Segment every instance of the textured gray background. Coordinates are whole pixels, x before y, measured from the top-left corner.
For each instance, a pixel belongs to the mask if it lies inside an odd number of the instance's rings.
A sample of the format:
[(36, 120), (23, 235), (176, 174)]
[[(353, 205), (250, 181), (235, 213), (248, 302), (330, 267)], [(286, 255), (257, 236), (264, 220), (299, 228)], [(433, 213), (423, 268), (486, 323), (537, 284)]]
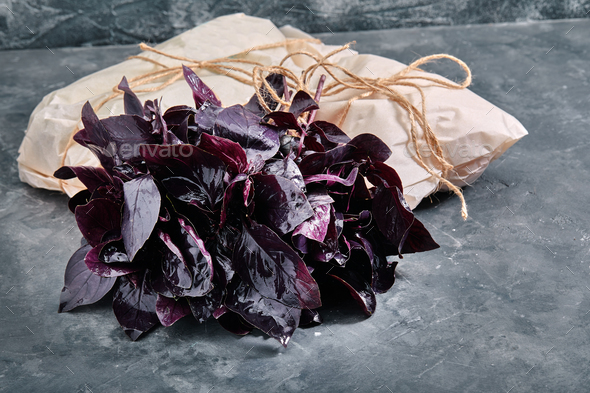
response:
[(316, 35), (329, 44), (342, 44), (355, 38), (360, 53), (373, 53), (408, 63), (419, 55), (447, 52), (464, 60), (476, 75), (471, 89), (494, 105), (515, 115), (530, 132), (488, 168), (482, 177), (464, 191), (471, 215), (465, 223), (460, 219), (458, 199), (436, 195), (432, 204), (425, 203), (415, 212), (442, 247), (431, 252), (406, 256), (396, 269), (397, 281), (390, 292), (378, 296), (377, 313), (365, 319), (350, 300), (321, 310), (326, 323), (313, 329), (298, 329), (287, 349), (258, 332), (241, 338), (226, 332), (213, 320), (201, 325), (189, 317), (168, 328), (157, 328), (138, 342), (130, 342), (116, 322), (108, 299), (66, 314), (57, 314), (64, 269), (81, 236), (63, 194), (32, 188), (18, 180), (16, 156), (30, 113), (44, 95), (139, 51), (135, 46), (0, 51), (0, 186), (0, 393), (29, 392), (58, 393), (240, 393), (252, 392), (375, 393), (588, 393), (590, 384), (590, 208), (590, 117), (590, 19), (508, 24), (401, 29)]
[(198, 1), (174, 0), (0, 0), (0, 49), (34, 48), (137, 43), (142, 41), (151, 42), (160, 42), (196, 25), (218, 16), (239, 12), (270, 19), (277, 25), (291, 24), (311, 33), (366, 30), (420, 26), (474, 24), (531, 20), (575, 18), (589, 17), (590, 0), (356, 0), (305, 0), (301, 2), (280, 0), (202, 0)]

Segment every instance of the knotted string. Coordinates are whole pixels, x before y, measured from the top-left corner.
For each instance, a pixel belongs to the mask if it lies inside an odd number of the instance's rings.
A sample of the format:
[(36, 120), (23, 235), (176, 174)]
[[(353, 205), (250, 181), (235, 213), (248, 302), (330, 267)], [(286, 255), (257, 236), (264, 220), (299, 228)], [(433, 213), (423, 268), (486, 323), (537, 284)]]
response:
[[(266, 111), (272, 111), (265, 102), (263, 95), (265, 90), (283, 107), (288, 108), (291, 104), (279, 97), (264, 77), (273, 72), (285, 76), (288, 86), (296, 91), (302, 90), (313, 96), (310, 82), (314, 74), (320, 69), (328, 74), (331, 78), (322, 91), (322, 96), (332, 96), (347, 90), (355, 90), (359, 92), (349, 99), (337, 125), (341, 127), (355, 101), (379, 94), (398, 104), (408, 115), (410, 122), (409, 136), (415, 147), (419, 139), (418, 128), (422, 129), (424, 139), (436, 161), (441, 174), (429, 167), (418, 149), (414, 158), (418, 164), (458, 196), (461, 202), (461, 214), (464, 220), (468, 216), (466, 202), (461, 189), (445, 179), (455, 167), (444, 158), (442, 148), (426, 117), (425, 94), (422, 87), (417, 82), (430, 82), (430, 86), (436, 86), (451, 89), (464, 89), (470, 85), (472, 78), (470, 69), (463, 61), (451, 55), (439, 54), (423, 57), (415, 61), (398, 73), (385, 78), (362, 77), (339, 65), (329, 61), (331, 57), (349, 48), (352, 42), (338, 48), (324, 56), (319, 55), (303, 50), (290, 53), (284, 57), (278, 65), (268, 66), (258, 62), (241, 58), (251, 52), (281, 47), (306, 42), (321, 44), (318, 39), (291, 39), (280, 42), (257, 46), (228, 57), (201, 61), (182, 56), (169, 54), (142, 43), (140, 47), (143, 51), (152, 52), (164, 57), (181, 61), (184, 65), (194, 70), (206, 70), (219, 74), (223, 74), (242, 83), (253, 86), (259, 101)], [(128, 79), (130, 87), (137, 93), (158, 91), (174, 83), (183, 77), (182, 65), (170, 67), (146, 56), (138, 55), (128, 59), (138, 59), (152, 63), (161, 69)], [(419, 67), (425, 64), (440, 59), (448, 59), (459, 65), (466, 74), (465, 79), (459, 84), (425, 74), (411, 75), (411, 71), (422, 71)], [(298, 76), (283, 65), (290, 57), (300, 55), (312, 58), (315, 62)], [(413, 87), (421, 96), (421, 110), (412, 104), (409, 99), (394, 88), (396, 86)], [(97, 112), (105, 103), (125, 93), (114, 86), (113, 93), (98, 104), (95, 108)], [(161, 79), (161, 83), (153, 87), (140, 87)], [(62, 165), (72, 141), (70, 139), (63, 157)]]

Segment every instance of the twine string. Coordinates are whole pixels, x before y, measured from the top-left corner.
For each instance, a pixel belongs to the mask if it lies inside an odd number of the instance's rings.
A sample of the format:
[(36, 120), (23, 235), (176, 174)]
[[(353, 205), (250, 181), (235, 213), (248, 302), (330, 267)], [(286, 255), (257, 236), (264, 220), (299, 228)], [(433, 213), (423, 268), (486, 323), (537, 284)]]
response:
[[(322, 44), (318, 39), (290, 39), (284, 41), (253, 47), (232, 56), (210, 60), (197, 60), (164, 52), (142, 43), (140, 47), (143, 51), (155, 53), (163, 57), (180, 61), (193, 70), (207, 70), (214, 73), (224, 75), (242, 83), (253, 86), (260, 103), (266, 111), (272, 111), (265, 102), (263, 92), (270, 94), (275, 101), (285, 108), (289, 107), (290, 103), (279, 96), (266, 80), (266, 76), (272, 73), (283, 75), (288, 86), (298, 91), (302, 90), (313, 96), (310, 82), (317, 71), (327, 73), (331, 79), (322, 89), (322, 96), (333, 96), (346, 91), (358, 91), (348, 101), (336, 125), (341, 127), (355, 101), (377, 95), (384, 96), (401, 107), (407, 114), (410, 121), (409, 137), (416, 147), (422, 129), (422, 137), (428, 146), (441, 173), (429, 166), (418, 148), (413, 156), (417, 163), (459, 197), (461, 204), (461, 215), (465, 220), (468, 216), (466, 203), (461, 189), (450, 182), (446, 177), (455, 167), (445, 159), (440, 143), (426, 117), (426, 111), (424, 87), (433, 86), (456, 90), (468, 87), (472, 79), (471, 71), (465, 63), (456, 57), (445, 54), (437, 54), (423, 57), (415, 61), (399, 72), (388, 77), (374, 78), (361, 76), (329, 60), (335, 55), (349, 49), (352, 42), (335, 49), (324, 56), (301, 50), (296, 50), (286, 55), (278, 65), (268, 66), (261, 63), (243, 58), (251, 52), (287, 46), (307, 42)], [(183, 77), (182, 66), (167, 66), (158, 61), (142, 55), (128, 57), (149, 62), (161, 69), (128, 79), (129, 85), (136, 93), (160, 91)], [(420, 66), (440, 59), (447, 59), (457, 64), (465, 72), (465, 78), (460, 84), (425, 74), (410, 74), (414, 71), (421, 71)], [(304, 56), (313, 60), (313, 64), (308, 67), (298, 76), (283, 64), (295, 56)], [(420, 94), (420, 109), (413, 105), (408, 98), (395, 89), (396, 86), (411, 87)], [(94, 108), (97, 112), (105, 103), (125, 93), (114, 86), (112, 94), (103, 100)], [(71, 137), (62, 160), (63, 167), (67, 151), (72, 145)], [(149, 88), (144, 86), (154, 82), (160, 82), (155, 86)]]

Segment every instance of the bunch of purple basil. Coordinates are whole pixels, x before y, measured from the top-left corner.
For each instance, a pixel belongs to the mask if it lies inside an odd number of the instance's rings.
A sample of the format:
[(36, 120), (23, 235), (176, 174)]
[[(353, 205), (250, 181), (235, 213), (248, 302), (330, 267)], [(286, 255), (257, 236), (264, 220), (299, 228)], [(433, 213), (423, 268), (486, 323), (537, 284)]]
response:
[[(82, 245), (68, 261), (59, 309), (61, 313), (99, 300), (112, 290), (114, 315), (132, 341), (156, 325), (168, 326), (191, 313), (200, 323), (212, 317), (230, 332), (242, 335), (256, 327), (286, 346), (296, 327), (320, 323), (321, 289), (327, 291), (336, 282), (347, 288), (368, 316), (376, 310), (375, 294), (388, 291), (394, 283), (395, 255), (432, 250), (438, 246), (420, 221), (416, 219), (404, 199), (402, 184), (396, 171), (384, 163), (392, 152), (379, 138), (366, 132), (351, 139), (333, 123), (314, 120), (324, 79), (320, 83), (315, 100), (302, 90), (292, 96), (281, 75), (270, 74), (260, 93), (267, 107), (276, 110), (268, 113), (255, 94), (247, 104), (223, 108), (216, 95), (186, 66), (184, 76), (193, 93), (195, 107), (173, 106), (162, 114), (158, 100), (141, 103), (124, 78), (118, 88), (124, 92), (125, 114), (99, 120), (89, 103), (82, 108), (83, 129), (74, 136), (75, 141), (93, 151), (102, 167), (62, 167), (54, 173), (58, 179), (77, 178), (87, 187), (68, 201), (83, 237)], [(291, 104), (287, 112), (271, 97), (270, 88)]]

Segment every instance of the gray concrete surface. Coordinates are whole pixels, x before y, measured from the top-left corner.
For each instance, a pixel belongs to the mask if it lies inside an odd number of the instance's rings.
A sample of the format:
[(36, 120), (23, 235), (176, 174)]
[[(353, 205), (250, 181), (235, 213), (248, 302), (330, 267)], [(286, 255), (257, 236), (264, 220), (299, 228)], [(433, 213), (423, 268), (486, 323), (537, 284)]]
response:
[[(200, 325), (188, 318), (169, 328), (159, 328), (137, 342), (130, 342), (116, 323), (108, 300), (67, 314), (56, 314), (66, 261), (77, 247), (80, 236), (64, 195), (32, 188), (19, 182), (15, 158), (30, 113), (44, 94), (135, 53), (135, 46), (73, 49), (6, 51), (0, 53), (2, 72), (0, 76), (0, 254), (0, 392), (353, 392), (587, 392), (590, 381), (590, 279), (590, 171), (590, 122), (588, 115), (590, 104), (590, 20), (564, 21), (479, 26), (443, 27), (321, 35), (326, 42), (343, 43), (354, 38), (361, 53), (376, 53), (409, 63), (419, 55), (446, 52), (464, 59), (474, 72), (474, 91), (519, 118), (531, 133), (488, 168), (483, 177), (465, 190), (471, 218), (462, 223), (457, 198), (438, 195), (416, 211), (441, 246), (439, 250), (405, 258), (399, 263), (397, 282), (389, 293), (378, 296), (377, 313), (366, 320), (350, 301), (324, 310), (325, 324), (296, 332), (288, 349), (258, 333), (238, 339), (213, 322)], [(433, 70), (448, 72), (444, 65)]]
[(138, 43), (142, 41), (160, 42), (196, 25), (222, 15), (244, 12), (250, 15), (271, 19), (277, 25), (291, 24), (311, 33), (383, 29), (400, 27), (473, 24), (588, 17), (590, 0), (338, 0), (308, 0), (296, 2), (284, 0), (93, 0), (76, 1), (70, 0), (0, 0), (0, 49), (63, 47), (86, 45), (106, 45)]

